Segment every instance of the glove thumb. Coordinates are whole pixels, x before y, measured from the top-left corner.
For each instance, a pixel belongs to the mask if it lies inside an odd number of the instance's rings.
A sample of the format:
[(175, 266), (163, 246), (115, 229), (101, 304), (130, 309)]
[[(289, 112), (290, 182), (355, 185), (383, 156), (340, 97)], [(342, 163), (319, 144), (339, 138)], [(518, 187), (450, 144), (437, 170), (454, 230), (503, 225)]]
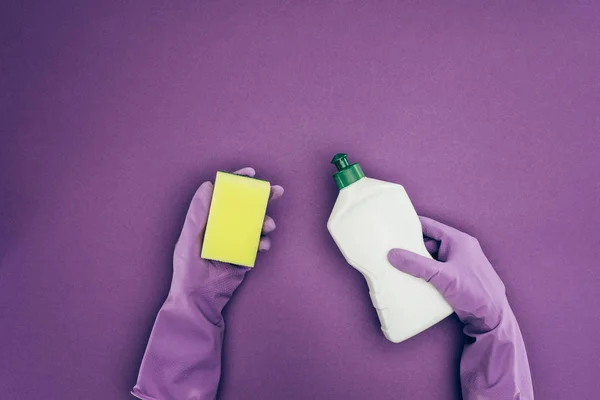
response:
[(439, 273), (439, 262), (406, 250), (400, 249), (391, 249), (388, 254), (388, 260), (392, 266), (401, 271), (418, 278), (421, 278), (429, 282), (433, 277)]

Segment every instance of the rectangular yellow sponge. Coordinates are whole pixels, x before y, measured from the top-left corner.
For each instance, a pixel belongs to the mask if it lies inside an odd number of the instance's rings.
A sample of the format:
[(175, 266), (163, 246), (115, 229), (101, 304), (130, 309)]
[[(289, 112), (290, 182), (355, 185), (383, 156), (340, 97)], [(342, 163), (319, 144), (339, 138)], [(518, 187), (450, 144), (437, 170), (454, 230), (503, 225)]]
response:
[(201, 254), (202, 258), (225, 262), (248, 267), (253, 267), (256, 259), (262, 228), (270, 192), (270, 182), (219, 171), (216, 176), (213, 194)]

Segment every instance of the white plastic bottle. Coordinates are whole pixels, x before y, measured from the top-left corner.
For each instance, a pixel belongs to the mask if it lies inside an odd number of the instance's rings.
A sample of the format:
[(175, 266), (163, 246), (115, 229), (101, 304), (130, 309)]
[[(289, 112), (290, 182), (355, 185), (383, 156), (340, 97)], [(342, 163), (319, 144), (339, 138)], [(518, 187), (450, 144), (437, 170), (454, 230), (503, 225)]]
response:
[(405, 340), (425, 330), (454, 312), (443, 297), (430, 283), (399, 271), (388, 262), (387, 255), (391, 248), (401, 248), (431, 258), (424, 245), (421, 225), (413, 206), (403, 186), (366, 177), (358, 163), (349, 165), (346, 154), (337, 154), (332, 161), (339, 171), (333, 176), (340, 191), (327, 225), (329, 231), (348, 263), (361, 272), (367, 281), (372, 302), (377, 311), (382, 330), (388, 340), (397, 343)]

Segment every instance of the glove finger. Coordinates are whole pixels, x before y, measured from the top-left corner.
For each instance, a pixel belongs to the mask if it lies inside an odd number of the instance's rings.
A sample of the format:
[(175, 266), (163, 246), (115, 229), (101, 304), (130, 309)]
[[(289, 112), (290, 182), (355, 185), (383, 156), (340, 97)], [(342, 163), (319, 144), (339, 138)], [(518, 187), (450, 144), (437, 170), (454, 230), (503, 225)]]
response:
[(264, 220), (263, 224), (262, 231), (263, 234), (267, 234), (275, 230), (276, 226), (275, 221), (271, 217), (267, 215)]
[(260, 239), (259, 246), (259, 251), (268, 251), (271, 247), (271, 241), (268, 237), (264, 237)]
[(388, 254), (388, 260), (396, 269), (416, 277), (421, 278), (429, 282), (434, 276), (438, 274), (441, 263), (438, 262), (409, 251), (401, 249), (391, 249)]
[(456, 240), (461, 235), (466, 235), (458, 230), (433, 219), (421, 216), (419, 218), (421, 222), (424, 236), (434, 239), (440, 242), (440, 247), (438, 251), (438, 260), (444, 262), (448, 260), (448, 252), (450, 247), (450, 243)]
[(455, 237), (458, 235), (466, 235), (465, 233), (453, 227), (428, 217), (423, 216), (419, 216), (425, 236), (438, 240), (441, 240), (445, 237)]
[(213, 184), (210, 182), (204, 182), (198, 189), (194, 195), (187, 213), (181, 233), (175, 248), (176, 255), (200, 255), (200, 235), (205, 229), (213, 191)]
[(424, 243), (427, 250), (431, 255), (435, 258), (440, 249), (440, 242), (434, 239), (432, 239), (428, 237), (424, 237)]
[(278, 185), (273, 185), (272, 187), (271, 185), (270, 196), (270, 201), (273, 201), (281, 197), (284, 193), (284, 188)]
[(419, 216), (422, 226), (423, 234), (428, 237), (434, 239), (438, 241), (442, 241), (456, 231), (455, 229), (442, 223), (427, 217)]
[(254, 168), (250, 167), (245, 167), (243, 168), (238, 170), (232, 173), (239, 175), (242, 175), (250, 177), (254, 177), (256, 174), (256, 172)]
[[(273, 201), (281, 197), (284, 193), (284, 188), (279, 185), (272, 185), (270, 191), (269, 201)], [(246, 167), (241, 169), (234, 172), (234, 174), (242, 175), (251, 177), (255, 177), (256, 173), (255, 169), (251, 167)]]

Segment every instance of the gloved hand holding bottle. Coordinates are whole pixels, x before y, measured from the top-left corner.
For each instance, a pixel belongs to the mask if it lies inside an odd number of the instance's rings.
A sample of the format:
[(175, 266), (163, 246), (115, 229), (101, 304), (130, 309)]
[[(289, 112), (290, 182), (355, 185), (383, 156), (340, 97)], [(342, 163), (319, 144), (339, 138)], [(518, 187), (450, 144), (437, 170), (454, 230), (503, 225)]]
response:
[(400, 249), (394, 249), (389, 252), (388, 259), (393, 266), (402, 271), (430, 282), (445, 298), (465, 325), (463, 331), (470, 338), (464, 348), (460, 367), (461, 383), (464, 400), (485, 399), (529, 400), (534, 398), (531, 378), (526, 351), (518, 324), (508, 302), (504, 285), (485, 256), (477, 240), (472, 237), (449, 226), (428, 218), (420, 217), (428, 250), (437, 256), (437, 261)]
[[(219, 384), (221, 367), (221, 355), (224, 327), (222, 311), (250, 268), (242, 267), (200, 258), (202, 234), (206, 226), (213, 190), (212, 182), (205, 182), (199, 188), (192, 199), (180, 237), (175, 247), (173, 266), (173, 278), (169, 294), (156, 319), (139, 372), (137, 383), (132, 392), (137, 397), (144, 400), (194, 400), (215, 399)], [(275, 222), (267, 215), (263, 225), (263, 235), (275, 230)], [(270, 199), (275, 200), (283, 194), (282, 186), (272, 186)], [(268, 237), (262, 237), (259, 247), (260, 252), (269, 250), (271, 244)], [(254, 176), (256, 172), (251, 167), (234, 172), (239, 175)]]

